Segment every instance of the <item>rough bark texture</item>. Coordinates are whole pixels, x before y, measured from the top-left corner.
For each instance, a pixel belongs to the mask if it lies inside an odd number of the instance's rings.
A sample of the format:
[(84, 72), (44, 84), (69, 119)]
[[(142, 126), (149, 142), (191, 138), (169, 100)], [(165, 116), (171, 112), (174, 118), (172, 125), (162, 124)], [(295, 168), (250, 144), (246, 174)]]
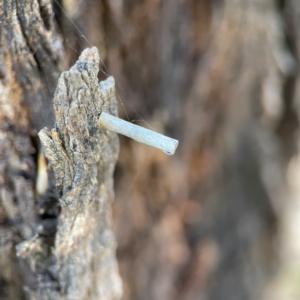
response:
[[(23, 299), (23, 281), (21, 275), (20, 266), (16, 258), (15, 245), (23, 240), (32, 238), (38, 231), (38, 225), (41, 221), (38, 216), (37, 205), (40, 197), (36, 192), (36, 181), (37, 169), (43, 165), (37, 166), (38, 149), (37, 136), (37, 130), (54, 121), (51, 101), (55, 89), (56, 81), (61, 71), (62, 53), (63, 55), (61, 40), (55, 29), (51, 1), (0, 1), (0, 139), (0, 277), (0, 299)], [(25, 267), (26, 278), (30, 277)]]
[[(72, 66), (83, 49), (95, 44), (107, 66), (100, 64), (100, 78), (105, 78), (108, 73), (115, 77), (121, 107), (120, 116), (135, 122), (144, 121), (160, 132), (164, 132), (181, 140), (176, 155), (172, 157), (121, 137), (122, 147), (116, 169), (114, 216), (118, 248), (117, 252), (124, 289), (123, 299), (163, 300), (170, 299), (191, 300), (198, 299), (227, 300), (254, 299), (300, 299), (299, 284), (299, 168), (299, 114), (300, 8), (298, 0), (142, 0), (111, 1), (103, 0), (54, 0), (55, 13), (64, 36), (66, 67)], [(49, 295), (68, 295), (72, 285), (67, 285), (72, 263), (65, 254), (72, 248), (61, 237), (68, 231), (76, 241), (72, 227), (60, 225), (56, 247), (53, 242), (59, 207), (52, 185), (38, 197), (35, 190), (41, 190), (43, 180), (46, 166), (42, 156), (38, 155), (35, 139), (36, 130), (45, 127), (39, 115), (48, 115), (48, 111), (36, 109), (31, 103), (47, 102), (40, 107), (50, 107), (54, 89), (46, 98), (45, 79), (58, 78), (60, 71), (49, 74), (61, 64), (47, 68), (45, 62), (53, 63), (60, 54), (52, 48), (60, 49), (59, 38), (44, 17), (53, 15), (47, 1), (1, 1), (1, 94), (1, 141), (0, 222), (1, 246), (0, 299), (22, 299), (21, 276), (16, 276), (19, 266), (13, 251), (14, 245), (39, 233), (34, 239), (18, 247), (21, 258), (30, 296), (39, 298), (42, 285)], [(76, 164), (72, 141), (65, 135), (64, 127), (56, 126), (57, 139), (49, 132), (43, 137), (53, 146), (67, 145), (62, 161), (73, 168), (60, 169), (63, 165), (56, 164), (60, 195), (63, 205), (62, 220), (74, 219), (75, 224), (83, 219), (81, 208), (91, 212), (84, 199), (91, 199), (91, 205), (97, 206), (100, 190), (80, 198), (78, 205), (68, 202), (72, 190), (65, 188), (84, 182), (92, 186), (82, 169), (83, 181), (73, 180)], [(84, 249), (74, 247), (69, 256), (73, 259), (73, 251), (82, 256), (85, 262), (92, 262), (93, 255), (83, 255)], [(78, 238), (93, 247), (89, 234)], [(76, 126), (68, 114), (70, 133)], [(26, 12), (37, 17), (27, 18), (20, 15)], [(75, 269), (75, 280), (84, 268)], [(52, 38), (52, 42), (46, 48), (42, 43)], [(77, 220), (70, 208), (80, 212)], [(101, 268), (88, 274), (103, 274)], [(97, 219), (91, 227), (102, 226)], [(89, 288), (94, 284), (83, 277)], [(52, 129), (53, 120), (46, 125)], [(47, 38), (40, 38), (48, 31)], [(112, 240), (108, 247), (114, 248)]]
[[(99, 56), (96, 47), (85, 51), (76, 64), (70, 71), (63, 73), (59, 80), (53, 103), (53, 97), (62, 68), (63, 50), (60, 37), (57, 33), (51, 1), (0, 1), (1, 42), (0, 57), (1, 64), (0, 99), (0, 299), (26, 299), (119, 299), (122, 291), (115, 256), (116, 243), (111, 228), (111, 200), (113, 193), (113, 185), (112, 176), (118, 152), (118, 140), (117, 135), (98, 128), (97, 121), (100, 111), (105, 110), (112, 114), (117, 114), (114, 80), (110, 78), (98, 84)], [(41, 130), (40, 136), (50, 167), (41, 153), (36, 133), (44, 126), (53, 127), (56, 118), (55, 128), (51, 132), (45, 128)]]
[(52, 274), (57, 281), (60, 293), (56, 295), (55, 290), (49, 290), (49, 295), (45, 296), (45, 289), (40, 290), (38, 299), (45, 297), (45, 299), (119, 299), (121, 294), (121, 285), (115, 255), (116, 244), (111, 227), (111, 200), (113, 192), (113, 184), (112, 177), (118, 153), (118, 139), (116, 134), (106, 130), (100, 129), (97, 123), (101, 111), (106, 111), (113, 115), (117, 114), (114, 79), (110, 77), (98, 85), (99, 57), (97, 48), (92, 48), (84, 51), (75, 65), (68, 72), (64, 72), (60, 78), (54, 98), (54, 109), (56, 120), (55, 127), (51, 132), (47, 129), (43, 129), (39, 134), (46, 155), (55, 174), (57, 191), (60, 196), (61, 212), (59, 224), (57, 230), (55, 244), (53, 251), (55, 262)]

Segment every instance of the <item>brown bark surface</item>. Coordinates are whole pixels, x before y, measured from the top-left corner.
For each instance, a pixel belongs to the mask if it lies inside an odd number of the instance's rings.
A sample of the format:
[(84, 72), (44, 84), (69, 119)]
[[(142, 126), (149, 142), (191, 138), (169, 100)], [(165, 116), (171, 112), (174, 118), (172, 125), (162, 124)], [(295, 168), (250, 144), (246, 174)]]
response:
[[(266, 288), (276, 272), (288, 262), (288, 271), (282, 271), (270, 289), (275, 296), (298, 297), (299, 290), (282, 289), (280, 282), (287, 288), (289, 282), (297, 282), (298, 266), (299, 248), (296, 237), (299, 231), (291, 219), (298, 220), (285, 210), (296, 212), (295, 189), (291, 195), (290, 179), (297, 178), (298, 128), (298, 115), (299, 5), (297, 0), (277, 1), (273, 0), (253, 1), (239, 0), (217, 1), (93, 1), (64, 2), (67, 13), (90, 43), (100, 48), (109, 73), (115, 77), (120, 100), (121, 115), (147, 127), (146, 122), (156, 129), (180, 140), (178, 151), (174, 157), (168, 157), (154, 150), (121, 137), (121, 150), (116, 172), (116, 186), (115, 218), (120, 269), (124, 284), (124, 299), (257, 299), (264, 297)], [(67, 53), (70, 58), (75, 55), (74, 49), (86, 48), (87, 41), (76, 34), (77, 30), (65, 16), (68, 27)]]
[[(120, 117), (179, 139), (180, 143), (175, 156), (170, 157), (156, 150), (121, 137), (120, 154), (115, 173), (115, 200), (113, 215), (117, 245), (117, 256), (123, 284), (123, 300), (131, 299), (155, 300), (178, 299), (183, 300), (206, 299), (217, 300), (300, 299), (299, 283), (299, 198), (299, 102), (300, 8), (298, 0), (217, 0), (159, 1), (55, 0), (53, 4), (56, 18), (64, 40), (66, 70), (75, 63), (83, 49), (96, 45), (101, 56), (99, 80), (114, 75)], [(97, 281), (110, 288), (106, 295), (119, 295), (120, 286), (113, 254), (115, 245), (109, 228), (107, 234), (102, 229), (110, 224), (111, 177), (117, 148), (115, 137), (97, 129), (97, 141), (92, 133), (99, 107), (89, 107), (87, 116), (80, 108), (88, 98), (94, 104), (94, 97), (104, 100), (97, 89), (95, 52), (91, 55), (92, 77), (79, 67), (82, 61), (89, 61), (85, 53), (73, 68), (62, 76), (55, 98), (57, 122), (53, 131), (43, 130), (41, 134), (46, 153), (56, 173), (59, 195), (54, 192), (53, 173), (48, 173), (48, 186), (45, 186), (46, 165), (36, 140), (37, 131), (44, 127), (53, 128), (54, 115), (51, 111), (53, 95), (61, 71), (62, 53), (61, 40), (55, 28), (50, 1), (23, 1), (1, 1), (0, 14), (1, 28), (0, 109), (0, 267), (0, 299), (23, 299), (22, 285), (28, 286), (28, 294), (34, 299), (67, 297), (79, 299), (99, 297)], [(17, 261), (13, 246), (25, 240), (17, 248), (21, 259)], [(57, 220), (60, 208), (62, 212), (54, 244)], [(109, 262), (112, 273), (102, 268)], [(86, 159), (88, 168), (80, 167)], [(74, 202), (72, 197), (79, 197), (82, 201)], [(83, 288), (76, 294), (79, 283)], [(117, 284), (112, 286), (113, 276)]]
[(1, 76), (0, 83), (0, 269), (0, 299), (23, 299), (23, 286), (25, 282), (22, 278), (20, 269), (24, 267), (25, 277), (32, 282), (30, 274), (25, 266), (21, 267), (16, 257), (15, 245), (24, 240), (32, 238), (37, 232), (38, 225), (40, 221), (37, 212), (38, 197), (35, 187), (37, 171), (37, 161), (38, 151), (37, 130), (54, 121), (51, 100), (55, 89), (56, 81), (60, 73), (63, 52), (61, 40), (55, 28), (52, 10), (50, 1), (5, 1), (0, 1), (0, 20), (1, 24), (0, 35), (1, 46), (0, 51)]
[[(100, 59), (96, 48), (87, 49), (81, 56), (73, 68), (63, 74), (56, 83), (62, 69), (63, 49), (60, 36), (57, 32), (51, 1), (0, 1), (0, 20), (2, 25), (0, 33), (1, 46), (0, 117), (0, 266), (0, 299), (119, 299), (122, 291), (115, 255), (116, 244), (111, 227), (111, 201), (113, 194), (113, 185), (112, 176), (118, 153), (118, 139), (116, 134), (98, 128), (97, 122), (100, 112), (105, 110), (111, 114), (117, 114), (114, 79), (111, 77), (99, 84), (98, 79), (99, 63)], [(41, 151), (37, 136), (40, 129), (39, 135), (47, 161)]]

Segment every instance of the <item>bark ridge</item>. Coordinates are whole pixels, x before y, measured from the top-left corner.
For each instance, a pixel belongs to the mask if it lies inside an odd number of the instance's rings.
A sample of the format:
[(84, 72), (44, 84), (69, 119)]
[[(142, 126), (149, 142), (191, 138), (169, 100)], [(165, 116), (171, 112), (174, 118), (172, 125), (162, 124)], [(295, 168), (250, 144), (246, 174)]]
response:
[[(69, 71), (62, 73), (58, 83), (53, 102), (56, 121), (55, 126), (51, 131), (46, 128), (42, 129), (39, 134), (43, 149), (56, 178), (56, 189), (59, 196), (61, 211), (54, 245), (48, 260), (42, 255), (40, 274), (49, 273), (44, 284), (39, 283), (39, 288), (30, 291), (31, 299), (120, 299), (122, 287), (115, 256), (116, 245), (115, 240), (111, 227), (111, 202), (113, 195), (113, 173), (118, 153), (119, 145), (117, 134), (97, 127), (97, 121), (100, 113), (104, 110), (117, 116), (117, 106), (115, 98), (115, 86), (113, 76), (98, 84), (99, 58), (97, 47), (84, 50), (76, 63)], [(19, 244), (18, 253), (25, 261), (30, 261), (32, 254), (36, 257), (37, 247), (31, 246), (40, 244), (38, 238)], [(24, 251), (30, 247), (36, 251)], [(41, 248), (40, 253), (47, 251)]]

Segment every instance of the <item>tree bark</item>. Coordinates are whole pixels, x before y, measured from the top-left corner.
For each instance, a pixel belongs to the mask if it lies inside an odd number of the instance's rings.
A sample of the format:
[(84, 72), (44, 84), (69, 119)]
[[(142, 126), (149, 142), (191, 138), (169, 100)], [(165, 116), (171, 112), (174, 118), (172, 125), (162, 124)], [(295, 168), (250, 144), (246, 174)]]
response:
[[(18, 1), (1, 2), (0, 130), (0, 299), (23, 299), (23, 284), (31, 298), (52, 297), (71, 297), (80, 274), (104, 275), (99, 256), (84, 254), (84, 243), (96, 253), (101, 254), (103, 238), (102, 224), (109, 227), (110, 181), (104, 198), (102, 188), (86, 194), (86, 188), (95, 186), (87, 178), (85, 169), (80, 167), (82, 156), (87, 155), (93, 181), (106, 182), (112, 167), (101, 165), (101, 157), (116, 147), (114, 139), (102, 149), (100, 159), (88, 147), (100, 147), (95, 140), (86, 148), (78, 134), (82, 128), (86, 137), (91, 135), (97, 109), (91, 109), (88, 124), (72, 116), (82, 96), (74, 96), (75, 105), (64, 100), (75, 91), (64, 91), (66, 83), (72, 82), (85, 93), (87, 87), (76, 77), (78, 64), (63, 76), (55, 100), (58, 108), (66, 107), (66, 126), (60, 117), (53, 131), (41, 130), (45, 150), (56, 172), (59, 195), (55, 190), (54, 174), (46, 174), (47, 164), (39, 149), (36, 137), (38, 130), (45, 127), (52, 128), (55, 119), (51, 102), (63, 60), (67, 67), (74, 63), (84, 48), (96, 45), (106, 66), (101, 63), (100, 79), (110, 73), (114, 75), (122, 105), (121, 116), (135, 121), (140, 120), (181, 140), (176, 155), (171, 158), (155, 150), (123, 138), (116, 174), (115, 226), (118, 245), (118, 260), (124, 285), (123, 299), (178, 299), (183, 300), (206, 299), (269, 299), (280, 296), (290, 298), (299, 294), (299, 191), (299, 36), (299, 0), (225, 0), (98, 1), (54, 1), (59, 24), (65, 38), (65, 52), (61, 46), (61, 39), (55, 28), (50, 1)], [(83, 275), (84, 291), (96, 297), (94, 281)], [(85, 223), (77, 236), (74, 229), (87, 220), (99, 240), (92, 241)], [(102, 223), (95, 216), (101, 204), (108, 209), (99, 213), (109, 218)], [(83, 185), (85, 194), (76, 204), (72, 199)], [(114, 241), (108, 237), (108, 254), (114, 251)], [(54, 239), (60, 210), (61, 214), (56, 243)], [(74, 285), (67, 277), (72, 273), (74, 260)], [(103, 170), (103, 179), (96, 175), (96, 169)], [(20, 259), (19, 264), (14, 251), (16, 243)], [(87, 270), (81, 261), (94, 266)], [(74, 150), (73, 138), (81, 151)], [(120, 287), (119, 282), (114, 288), (116, 296)], [(116, 267), (113, 260), (111, 268), (115, 273)], [(105, 133), (99, 130), (98, 135), (104, 137)], [(98, 160), (97, 167), (90, 160)]]
[[(51, 132), (47, 129), (43, 129), (39, 134), (45, 153), (55, 174), (57, 187), (62, 210), (56, 236), (55, 246), (53, 250), (55, 261), (53, 275), (57, 280), (61, 297), (56, 296), (53, 290), (49, 291), (49, 299), (108, 299), (119, 299), (121, 295), (121, 285), (115, 255), (116, 245), (111, 226), (111, 201), (113, 193), (113, 182), (112, 177), (118, 153), (118, 141), (117, 134), (106, 130), (100, 129), (98, 125), (98, 119), (101, 112), (106, 111), (113, 115), (117, 115), (117, 104), (115, 98), (114, 78), (110, 77), (98, 84), (99, 59), (98, 50), (94, 47), (83, 52), (74, 67), (60, 77), (54, 100), (54, 108), (56, 120), (55, 127)], [(45, 289), (40, 291), (40, 295), (45, 295)]]
[[(1, 43), (0, 122), (0, 299), (85, 299), (119, 299), (122, 288), (115, 257), (115, 242), (111, 227), (111, 201), (113, 194), (113, 185), (112, 176), (118, 152), (118, 140), (117, 135), (98, 128), (97, 120), (102, 109), (116, 115), (115, 89), (113, 77), (98, 84), (99, 57), (97, 49), (93, 48), (85, 51), (72, 69), (62, 74), (54, 98), (54, 113), (52, 100), (59, 76), (61, 72), (64, 55), (61, 38), (57, 31), (51, 1), (43, 0), (33, 0), (21, 1), (0, 1)], [(40, 136), (49, 165), (42, 154), (37, 136), (40, 129)], [(56, 117), (55, 129), (49, 131), (45, 126), (52, 128)]]
[(0, 159), (0, 263), (1, 267), (0, 280), (0, 299), (22, 299), (24, 295), (20, 266), (16, 258), (15, 245), (23, 240), (32, 238), (37, 232), (37, 226), (40, 221), (37, 212), (37, 207), (39, 196), (36, 191), (36, 182), (37, 168), (42, 168), (42, 165), (37, 166), (37, 160), (39, 149), (37, 138), (37, 131), (47, 124), (53, 123), (53, 113), (51, 101), (52, 95), (55, 89), (56, 81), (61, 71), (63, 52), (61, 39), (56, 30), (50, 1), (17, 1), (0, 1), (0, 20), (1, 24), (0, 35), (1, 46), (0, 51), (1, 70), (0, 87)]

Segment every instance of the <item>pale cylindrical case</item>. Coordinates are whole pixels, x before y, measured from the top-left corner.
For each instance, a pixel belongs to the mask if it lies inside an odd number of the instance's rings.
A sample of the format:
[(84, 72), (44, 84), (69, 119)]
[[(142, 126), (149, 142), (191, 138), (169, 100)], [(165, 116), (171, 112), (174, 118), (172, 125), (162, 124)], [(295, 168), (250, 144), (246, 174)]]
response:
[(99, 125), (104, 127), (109, 130), (113, 131), (131, 138), (139, 142), (152, 146), (161, 150), (167, 154), (173, 155), (178, 145), (178, 140), (173, 139), (160, 134), (142, 127), (113, 116), (107, 113), (102, 112), (99, 118)]

